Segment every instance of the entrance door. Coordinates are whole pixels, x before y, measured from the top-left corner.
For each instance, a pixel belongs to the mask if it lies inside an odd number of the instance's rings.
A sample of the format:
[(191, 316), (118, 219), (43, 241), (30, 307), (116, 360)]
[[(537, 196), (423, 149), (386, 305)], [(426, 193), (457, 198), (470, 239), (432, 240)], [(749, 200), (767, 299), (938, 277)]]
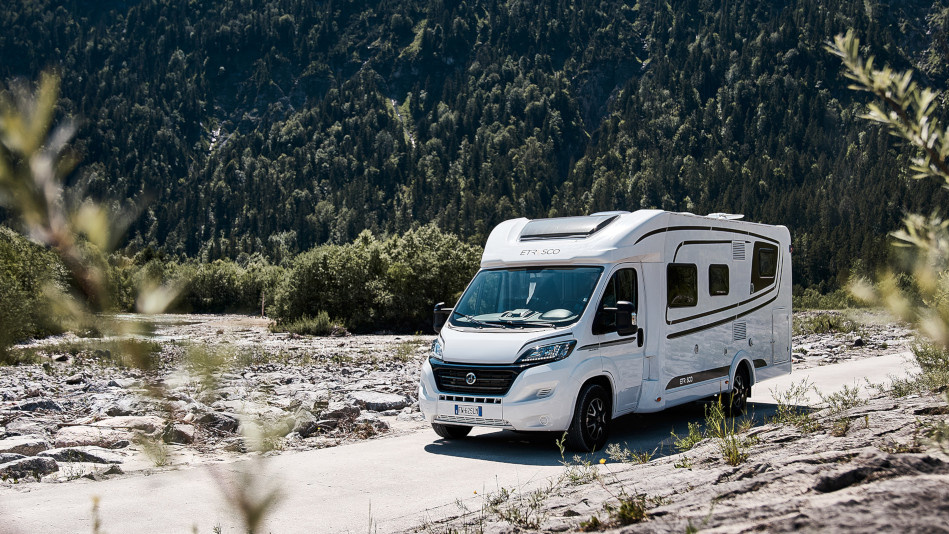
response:
[[(592, 329), (599, 346), (598, 354), (604, 358), (604, 367), (611, 369), (614, 375), (614, 385), (616, 389), (616, 412), (621, 413), (630, 412), (636, 408), (641, 390), (643, 375), (643, 356), (644, 350), (639, 344), (639, 336), (636, 334), (621, 336), (617, 333), (615, 322), (615, 306), (618, 301), (632, 302), (635, 313), (644, 308), (641, 293), (641, 270), (638, 264), (622, 264), (615, 269), (600, 300)], [(644, 326), (644, 316), (636, 318), (639, 327)]]
[(772, 335), (773, 363), (775, 364), (787, 362), (791, 357), (791, 345), (790, 341), (791, 325), (791, 316), (789, 312), (786, 308), (773, 309), (772, 322)]

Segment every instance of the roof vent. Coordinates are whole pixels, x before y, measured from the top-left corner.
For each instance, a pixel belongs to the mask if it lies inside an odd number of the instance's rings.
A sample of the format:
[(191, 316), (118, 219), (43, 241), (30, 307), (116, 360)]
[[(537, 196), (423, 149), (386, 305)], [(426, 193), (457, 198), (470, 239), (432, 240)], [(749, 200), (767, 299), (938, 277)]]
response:
[(706, 217), (715, 219), (730, 220), (738, 220), (743, 218), (745, 215), (741, 214), (715, 213), (710, 213)]
[(552, 239), (582, 239), (590, 236), (613, 222), (620, 215), (613, 212), (584, 216), (530, 220), (523, 229), (519, 237), (521, 241), (528, 241)]

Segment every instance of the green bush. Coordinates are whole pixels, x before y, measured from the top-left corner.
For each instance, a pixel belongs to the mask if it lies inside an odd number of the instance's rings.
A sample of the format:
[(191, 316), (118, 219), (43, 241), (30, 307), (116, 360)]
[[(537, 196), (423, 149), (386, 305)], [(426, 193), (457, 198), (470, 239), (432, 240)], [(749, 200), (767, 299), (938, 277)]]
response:
[(843, 315), (838, 312), (821, 312), (808, 315), (798, 315), (794, 317), (793, 324), (793, 335), (812, 334), (845, 333), (859, 332), (862, 326), (856, 321)]
[(4, 352), (9, 345), (32, 337), (47, 335), (61, 331), (53, 319), (54, 314), (51, 305), (44, 296), (44, 289), (47, 284), (54, 284), (64, 287), (66, 278), (64, 267), (52, 253), (30, 242), (10, 229), (0, 226), (0, 353)]
[(381, 241), (365, 230), (352, 244), (319, 246), (296, 257), (279, 285), (274, 304), (269, 311), (279, 324), (286, 324), (303, 317), (313, 317), (322, 312), (343, 320), (348, 327), (362, 331), (383, 329), (387, 330), (412, 331), (427, 329), (431, 319), (432, 306), (439, 301), (453, 302), (477, 270), (481, 252), (479, 248), (465, 244), (454, 235), (443, 233), (435, 226), (430, 225)]
[(807, 288), (792, 296), (792, 307), (796, 310), (806, 309), (813, 310), (836, 310), (861, 307), (866, 305), (854, 298), (852, 294), (847, 290), (843, 289), (838, 289), (830, 293), (822, 294), (817, 290), (813, 288)]
[(275, 322), (271, 324), (270, 329), (275, 332), (287, 332), (301, 335), (324, 336), (330, 336), (345, 335), (347, 331), (344, 325), (339, 321), (332, 320), (326, 312), (320, 312), (314, 317), (310, 317), (306, 316), (286, 323)]

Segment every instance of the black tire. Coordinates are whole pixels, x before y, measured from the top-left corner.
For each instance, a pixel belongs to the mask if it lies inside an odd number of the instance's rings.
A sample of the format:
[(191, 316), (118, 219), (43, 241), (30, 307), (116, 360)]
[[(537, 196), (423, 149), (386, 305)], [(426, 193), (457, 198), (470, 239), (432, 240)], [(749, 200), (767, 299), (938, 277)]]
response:
[(436, 423), (432, 423), (433, 430), (441, 437), (448, 440), (463, 439), (471, 432), (472, 427), (466, 426), (447, 425)]
[(597, 384), (588, 384), (580, 390), (571, 424), (567, 432), (566, 444), (569, 449), (581, 452), (591, 452), (602, 449), (608, 440), (611, 417), (611, 404), (608, 392), (605, 388)]
[(729, 416), (734, 417), (744, 415), (747, 409), (747, 400), (751, 393), (750, 379), (746, 367), (743, 365), (737, 369), (733, 382), (733, 387), (732, 392), (727, 395), (726, 411)]

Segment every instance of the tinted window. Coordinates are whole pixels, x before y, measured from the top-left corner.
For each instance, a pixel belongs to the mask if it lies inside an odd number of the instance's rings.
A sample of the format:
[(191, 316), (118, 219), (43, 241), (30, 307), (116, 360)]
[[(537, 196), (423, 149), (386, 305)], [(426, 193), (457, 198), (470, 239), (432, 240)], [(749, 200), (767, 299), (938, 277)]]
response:
[(632, 269), (621, 269), (614, 274), (609, 281), (599, 305), (593, 328), (593, 333), (598, 335), (616, 331), (615, 320), (615, 310), (608, 310), (615, 307), (617, 302), (626, 301), (632, 303), (634, 314), (638, 309), (638, 292), (636, 271)]
[(757, 242), (754, 246), (752, 273), (752, 291), (756, 292), (772, 285), (775, 279), (778, 255), (778, 250), (775, 245)]
[(727, 265), (714, 264), (709, 266), (709, 294), (713, 296), (726, 295), (729, 293), (729, 270)]
[(668, 307), (672, 308), (687, 307), (692, 307), (697, 305), (697, 267), (693, 264), (669, 264), (667, 270), (667, 296)]

